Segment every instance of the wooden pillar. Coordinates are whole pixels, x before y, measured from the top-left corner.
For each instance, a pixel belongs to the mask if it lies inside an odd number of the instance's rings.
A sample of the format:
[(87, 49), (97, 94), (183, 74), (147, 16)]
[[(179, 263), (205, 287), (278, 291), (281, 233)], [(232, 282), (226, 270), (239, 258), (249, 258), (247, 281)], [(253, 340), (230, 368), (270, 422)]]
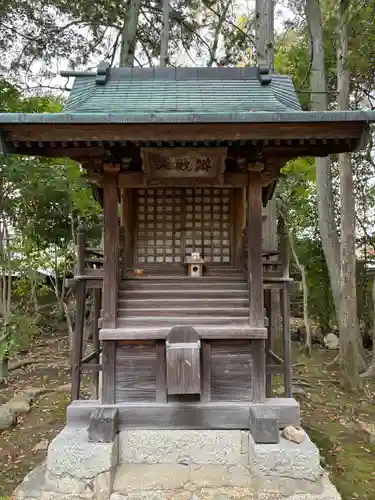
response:
[(83, 345), (85, 311), (86, 283), (83, 277), (85, 270), (85, 256), (86, 234), (83, 226), (79, 226), (77, 233), (76, 259), (76, 275), (80, 277), (77, 282), (75, 290), (76, 298), (76, 314), (74, 334), (72, 345), (72, 373), (71, 400), (78, 400), (80, 394), (81, 370), (81, 364)]
[(115, 384), (116, 362), (116, 341), (110, 340), (104, 340), (102, 343), (102, 399), (102, 404), (115, 404)]
[(212, 387), (211, 378), (211, 362), (212, 358), (211, 349), (211, 341), (201, 341), (202, 357), (202, 397), (201, 395), (202, 402), (206, 402), (206, 403), (211, 401), (211, 385)]
[[(281, 309), (283, 336), (283, 346), (284, 368), (284, 381), (285, 397), (292, 397), (292, 361), (291, 342), (290, 319), (290, 307), (289, 292), (287, 283), (283, 283), (283, 287), (280, 292)], [(290, 247), (287, 233), (282, 223), (281, 222), (280, 231), (280, 253), (282, 269), (282, 278), (289, 278), (290, 256)]]
[(292, 397), (292, 371), (291, 340), (289, 302), (289, 297), (287, 283), (283, 283), (283, 287), (281, 290), (281, 298), (282, 320), (283, 325), (284, 363), (284, 379), (285, 397)]
[[(103, 297), (102, 301), (103, 309), (103, 329), (116, 329), (116, 323), (117, 309), (119, 274), (119, 235), (118, 212), (117, 173), (105, 173), (103, 177), (104, 231), (104, 250), (103, 283)], [(110, 404), (115, 402), (115, 375), (116, 345), (115, 341), (108, 340), (103, 342), (102, 347), (102, 374), (103, 378), (102, 391), (102, 402)]]
[(125, 227), (126, 209), (125, 205), (126, 201), (125, 188), (121, 188), (120, 191), (120, 225), (121, 227)]
[(166, 354), (165, 350), (166, 348), (164, 340), (158, 340), (156, 343), (157, 370), (156, 375), (156, 401), (160, 403), (167, 403), (167, 395), (166, 372)]
[(233, 246), (234, 248), (234, 257), (233, 262), (237, 268), (242, 269), (243, 267), (243, 232), (245, 228), (246, 224), (246, 212), (245, 208), (246, 204), (246, 190), (243, 188), (237, 188), (233, 190), (234, 202), (234, 232), (235, 238)]
[[(93, 348), (95, 355), (93, 359), (93, 364), (100, 364), (100, 353), (99, 330), (99, 324), (98, 324), (100, 316), (101, 304), (102, 296), (100, 288), (93, 288), (93, 311), (92, 334), (92, 340)], [(99, 381), (99, 371), (94, 370), (92, 374), (92, 399), (98, 399), (99, 395), (98, 391)]]
[(117, 175), (107, 173), (104, 177), (103, 187), (104, 215), (104, 245), (103, 288), (103, 328), (108, 329), (112, 329), (116, 327), (117, 302), (119, 274), (119, 230), (117, 209), (118, 205), (117, 186)]
[[(249, 172), (248, 199), (248, 273), (249, 299), (249, 321), (251, 326), (260, 327), (264, 327), (264, 303), (263, 280), (262, 253), (262, 195), (261, 172), (253, 170)], [(254, 402), (264, 402), (266, 390), (265, 383), (266, 379), (265, 368), (265, 340), (254, 340), (252, 343), (253, 387), (253, 398)]]
[(121, 188), (120, 195), (120, 215), (121, 227), (123, 228), (123, 232), (121, 236), (122, 242), (124, 265), (125, 270), (133, 266), (133, 243), (134, 221), (134, 212), (133, 203), (134, 205), (133, 189), (129, 188)]
[[(268, 320), (268, 324), (267, 329), (268, 333), (267, 338), (265, 343), (266, 355), (266, 365), (272, 364), (272, 357), (270, 353), (272, 342), (272, 327), (271, 329), (272, 321), (272, 316), (271, 295), (270, 290), (265, 290), (264, 294), (265, 302), (265, 307), (266, 313)], [(266, 397), (272, 397), (272, 373), (266, 373)]]

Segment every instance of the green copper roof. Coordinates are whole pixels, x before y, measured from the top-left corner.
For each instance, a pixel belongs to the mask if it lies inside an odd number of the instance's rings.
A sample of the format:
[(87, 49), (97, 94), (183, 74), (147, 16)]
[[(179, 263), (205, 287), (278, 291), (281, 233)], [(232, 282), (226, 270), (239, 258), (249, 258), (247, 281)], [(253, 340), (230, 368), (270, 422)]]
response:
[(128, 114), (201, 113), (216, 114), (246, 112), (281, 112), (301, 110), (291, 79), (287, 76), (269, 75), (263, 80), (258, 68), (194, 68), (134, 70), (126, 68), (110, 69), (105, 80), (99, 81), (97, 75), (77, 76), (64, 111), (76, 113), (115, 113)]
[(112, 68), (105, 64), (100, 64), (96, 72), (62, 72), (63, 76), (75, 76), (75, 80), (64, 111), (60, 113), (0, 113), (0, 125), (13, 124), (72, 124), (171, 123), (276, 123), (375, 122), (375, 111), (330, 111), (314, 112), (302, 111), (291, 80), (288, 76), (269, 74), (268, 69), (256, 67), (238, 68)]

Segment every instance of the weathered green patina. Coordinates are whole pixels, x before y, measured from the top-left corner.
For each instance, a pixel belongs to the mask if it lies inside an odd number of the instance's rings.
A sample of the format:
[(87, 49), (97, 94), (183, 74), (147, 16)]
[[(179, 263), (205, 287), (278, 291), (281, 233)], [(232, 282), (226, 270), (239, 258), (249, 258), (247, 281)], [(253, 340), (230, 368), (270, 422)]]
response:
[(74, 84), (64, 110), (60, 113), (0, 113), (0, 124), (69, 124), (176, 123), (279, 123), (375, 122), (375, 111), (319, 112), (308, 112), (301, 109), (291, 78), (285, 75), (267, 74), (259, 68), (148, 68), (141, 69), (121, 68), (104, 68), (100, 66), (97, 72), (62, 73), (66, 76), (75, 76)]

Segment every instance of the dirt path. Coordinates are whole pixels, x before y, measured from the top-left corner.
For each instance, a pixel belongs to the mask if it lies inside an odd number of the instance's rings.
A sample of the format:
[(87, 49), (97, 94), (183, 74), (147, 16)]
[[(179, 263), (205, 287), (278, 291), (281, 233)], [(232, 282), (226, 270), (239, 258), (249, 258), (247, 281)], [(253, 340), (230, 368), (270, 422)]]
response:
[[(10, 495), (27, 473), (45, 458), (46, 450), (37, 450), (55, 437), (64, 425), (66, 407), (69, 402), (69, 393), (51, 393), (37, 398), (28, 414), (18, 419), (18, 424), (11, 429), (0, 432), (0, 495)], [(11, 372), (7, 389), (0, 389), (0, 403), (6, 402), (15, 393), (24, 389), (46, 387), (50, 388), (69, 383), (70, 379), (70, 372), (68, 364), (68, 347), (67, 338), (63, 335), (49, 335), (48, 338), (43, 338), (34, 345), (30, 353), (22, 353), (22, 358), (30, 357), (45, 359), (44, 365), (30, 365)], [(19, 361), (20, 357), (11, 361)]]

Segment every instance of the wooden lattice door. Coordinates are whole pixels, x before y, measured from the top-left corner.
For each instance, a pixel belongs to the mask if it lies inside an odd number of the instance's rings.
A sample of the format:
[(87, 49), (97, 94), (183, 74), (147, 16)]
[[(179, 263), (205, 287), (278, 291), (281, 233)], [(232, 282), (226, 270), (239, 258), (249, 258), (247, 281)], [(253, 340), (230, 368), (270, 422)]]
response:
[(181, 249), (182, 243), (181, 235), (183, 214), (182, 215), (183, 192), (181, 189), (163, 189), (153, 189), (139, 190), (137, 198), (137, 262), (150, 264), (161, 263), (181, 263), (182, 257)]
[(230, 264), (230, 190), (226, 189), (206, 188), (190, 188), (184, 189), (170, 188), (151, 189), (139, 190), (137, 198), (137, 238), (136, 261), (141, 264), (154, 264), (161, 263), (178, 264), (182, 263), (185, 257), (193, 252), (200, 252), (207, 263)]
[(229, 189), (223, 189), (207, 188), (201, 189), (197, 188), (186, 189), (185, 216), (186, 216), (185, 229), (185, 251), (188, 256), (193, 252), (200, 252), (207, 263), (230, 263), (230, 204)]

